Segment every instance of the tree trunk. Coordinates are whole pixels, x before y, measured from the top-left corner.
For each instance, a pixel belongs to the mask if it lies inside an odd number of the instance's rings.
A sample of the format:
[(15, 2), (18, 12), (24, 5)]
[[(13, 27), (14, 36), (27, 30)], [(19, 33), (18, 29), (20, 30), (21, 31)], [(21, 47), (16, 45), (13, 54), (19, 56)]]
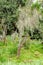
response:
[(3, 42), (6, 43), (6, 25), (4, 25), (3, 28)]
[(25, 43), (26, 42), (26, 38), (28, 37), (23, 37), (23, 41), (22, 39), (18, 47), (17, 54), (17, 58), (19, 58), (21, 49)]

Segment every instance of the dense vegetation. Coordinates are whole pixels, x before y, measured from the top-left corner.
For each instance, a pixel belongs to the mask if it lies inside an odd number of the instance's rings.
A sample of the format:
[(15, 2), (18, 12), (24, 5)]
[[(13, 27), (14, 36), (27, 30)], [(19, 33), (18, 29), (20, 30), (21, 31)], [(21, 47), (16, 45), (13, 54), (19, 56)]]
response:
[[(12, 64), (13, 62), (16, 63), (17, 62), (18, 63), (23, 62), (24, 64), (25, 65), (26, 62), (28, 64), (29, 62), (29, 65), (34, 65), (34, 61), (36, 65), (43, 65), (43, 0), (39, 1), (41, 0), (37, 0), (35, 3), (33, 0), (0, 0), (0, 62), (7, 62), (8, 60), (10, 64), (10, 60)], [(35, 61), (38, 60), (40, 61)], [(26, 56), (25, 54), (26, 52)], [(6, 65), (5, 63), (4, 65)], [(0, 64), (1, 65), (1, 63)]]

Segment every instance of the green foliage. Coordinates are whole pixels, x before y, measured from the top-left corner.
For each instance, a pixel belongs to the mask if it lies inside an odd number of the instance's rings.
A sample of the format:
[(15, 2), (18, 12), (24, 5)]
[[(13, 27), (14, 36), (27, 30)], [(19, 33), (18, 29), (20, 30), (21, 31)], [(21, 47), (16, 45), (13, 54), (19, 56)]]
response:
[(30, 39), (28, 37), (28, 39), (24, 45), (24, 49), (27, 49), (28, 51), (30, 44)]
[(1, 40), (0, 42), (0, 46), (3, 46), (4, 44)]
[[(8, 61), (8, 60), (12, 62), (13, 61), (17, 62), (18, 65), (20, 65), (18, 63), (20, 63), (22, 60), (23, 64), (25, 65), (25, 63), (29, 65), (43, 65), (43, 62), (42, 61), (43, 61), (43, 44), (42, 45), (40, 39), (39, 40), (36, 40), (36, 39), (40, 38), (40, 36), (43, 32), (41, 34), (40, 31), (37, 32), (35, 28), (35, 31), (33, 32), (33, 37), (32, 38), (35, 38), (35, 40), (32, 40), (31, 41), (29, 39), (26, 41), (26, 44), (24, 44), (23, 48), (21, 49), (21, 53), (19, 59), (17, 59), (16, 54), (17, 54), (17, 49), (18, 49), (18, 38), (15, 38), (15, 40), (13, 41), (12, 41), (10, 36), (7, 36), (7, 41), (6, 41), (6, 44), (3, 43), (3, 42), (0, 42), (0, 62), (5, 62)], [(26, 5), (26, 2), (27, 0), (0, 0), (0, 18), (2, 20), (3, 19), (4, 22), (4, 25), (7, 25), (7, 30), (9, 30), (11, 32), (14, 28), (13, 24), (17, 23), (18, 20), (18, 17), (19, 17), (19, 11), (18, 10), (19, 5), (21, 5), (21, 7), (24, 7)], [(36, 8), (38, 10), (38, 12), (40, 12), (41, 15), (41, 18), (39, 18), (39, 20), (42, 27), (41, 28), (42, 31), (43, 31), (43, 8), (41, 10), (40, 7), (41, 7), (41, 4), (39, 4), (37, 1), (35, 4), (32, 4), (32, 7), (31, 8), (32, 8), (32, 10)], [(24, 34), (26, 34), (28, 32), (28, 30), (27, 31), (26, 30)], [(36, 60), (39, 60), (39, 61), (36, 61)], [(11, 64), (12, 65), (10, 62), (9, 65)], [(3, 64), (3, 65), (6, 65), (6, 64)], [(29, 33), (31, 33), (30, 31)], [(32, 35), (30, 34), (30, 36)], [(41, 36), (42, 37), (43, 35)], [(22, 65), (22, 63), (21, 64)], [(5, 21), (4, 20), (5, 20)], [(2, 21), (1, 21), (2, 22)], [(1, 32), (0, 33), (1, 33)], [(35, 61), (34, 60), (35, 60)], [(42, 61), (41, 61), (42, 60)], [(1, 65), (1, 64), (0, 64)], [(8, 64), (7, 65), (8, 65)]]
[(1, 56), (0, 54), (0, 61), (3, 62), (7, 61), (7, 60), (5, 56)]
[(0, 0), (0, 19), (4, 19), (4, 21), (5, 19), (4, 24), (7, 25), (7, 29), (9, 32), (13, 32), (11, 31), (14, 30), (14, 26), (12, 25), (13, 21), (15, 24), (18, 20), (19, 13), (18, 9), (19, 5), (24, 6), (25, 6), (25, 4), (26, 0), (2, 0), (4, 1)]
[(26, 2), (26, 0), (19, 0), (19, 4), (21, 4), (21, 6), (25, 6)]
[(7, 29), (10, 30), (14, 29), (13, 28), (11, 21), (12, 22), (16, 22), (18, 18), (18, 0), (2, 0), (4, 1), (0, 0), (0, 19), (5, 19), (4, 24), (7, 25)]
[(37, 1), (36, 3), (33, 3), (31, 7), (32, 9), (32, 10), (36, 8), (38, 11), (40, 9), (40, 5)]
[[(16, 24), (18, 20), (19, 14), (19, 13), (18, 9), (21, 4), (21, 8), (22, 7), (24, 6), (25, 8), (25, 5), (28, 5), (26, 4), (27, 0), (2, 0), (4, 1), (0, 0), (0, 16), (1, 22), (3, 18), (5, 21), (4, 20), (4, 25), (7, 25), (7, 30), (8, 34), (11, 34), (13, 30), (14, 30), (16, 25), (12, 25), (15, 24)], [(41, 23), (39, 24), (43, 24), (43, 8), (41, 9), (40, 9), (42, 5), (42, 4), (37, 3), (39, 2), (33, 3), (30, 2), (32, 6), (30, 6), (33, 12), (33, 8), (34, 10), (35, 8), (39, 11), (37, 12), (40, 12), (41, 16), (41, 18), (39, 18), (39, 20)], [(39, 38), (41, 36), (39, 35), (38, 34), (36, 35), (33, 37), (37, 38), (37, 35), (38, 35)], [(43, 31), (42, 27), (43, 29), (43, 25), (40, 26), (42, 26), (41, 28)], [(1, 31), (1, 30), (0, 29), (0, 31)], [(27, 32), (26, 31), (26, 33), (27, 33)]]
[(37, 38), (35, 39), (40, 38), (42, 38), (43, 39), (42, 35), (43, 37), (43, 7), (41, 1), (40, 3), (38, 2), (35, 3), (33, 3), (31, 7), (32, 12), (34, 9), (37, 9), (39, 16), (39, 20), (40, 24), (39, 27), (40, 25), (39, 32), (40, 30), (39, 34), (37, 31), (36, 33), (36, 30), (33, 32), (37, 34), (33, 34), (33, 37), (31, 38)]
[[(39, 60), (43, 60), (43, 44), (42, 46), (40, 39), (39, 41), (35, 40), (30, 40), (29, 42), (29, 38), (26, 42), (26, 46), (25, 44), (24, 46), (21, 50), (21, 53), (19, 59), (16, 58), (17, 51), (18, 45), (18, 39), (17, 38), (13, 41), (15, 42), (12, 42), (11, 37), (8, 36), (7, 39), (7, 45), (0, 46), (0, 62), (5, 62), (11, 58), (11, 62), (14, 61), (18, 63), (22, 61), (23, 62), (25, 62), (25, 61), (26, 59), (27, 61), (26, 60), (27, 63), (29, 59), (30, 61), (30, 59), (33, 60), (37, 60), (35, 59)], [(1, 45), (1, 41), (0, 43)], [(37, 57), (37, 55), (38, 55), (38, 56)]]

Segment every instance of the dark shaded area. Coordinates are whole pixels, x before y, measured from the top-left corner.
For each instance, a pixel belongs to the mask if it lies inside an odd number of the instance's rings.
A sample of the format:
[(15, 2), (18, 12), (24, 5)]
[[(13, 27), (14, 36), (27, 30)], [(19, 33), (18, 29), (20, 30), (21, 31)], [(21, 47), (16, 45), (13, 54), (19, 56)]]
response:
[(15, 23), (11, 22), (11, 25), (9, 25), (9, 28), (12, 24), (12, 29), (8, 30), (10, 29), (7, 29), (7, 35), (11, 35), (12, 33), (16, 31), (18, 34), (19, 32), (19, 31)]
[(34, 29), (33, 35), (31, 37), (31, 32), (29, 30), (29, 34), (31, 38), (29, 38), (33, 40), (34, 39), (40, 40), (39, 39), (43, 40), (42, 39), (41, 33), (38, 29)]

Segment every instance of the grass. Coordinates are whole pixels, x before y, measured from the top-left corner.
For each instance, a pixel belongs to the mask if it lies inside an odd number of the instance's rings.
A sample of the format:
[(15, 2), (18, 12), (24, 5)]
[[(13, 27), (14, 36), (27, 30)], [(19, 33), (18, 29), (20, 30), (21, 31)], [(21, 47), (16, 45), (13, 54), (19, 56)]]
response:
[[(26, 45), (25, 44), (21, 50), (21, 53), (19, 58), (17, 60), (16, 53), (17, 55), (18, 42), (18, 38), (17, 38), (13, 41), (12, 42), (10, 35), (9, 37), (8, 35), (6, 44), (2, 44), (4, 43), (0, 42), (0, 65), (23, 65), (21, 64), (26, 65), (43, 65), (43, 43), (42, 45), (40, 40), (29, 40), (31, 41), (27, 40)], [(27, 45), (27, 43), (28, 43), (28, 44)]]

